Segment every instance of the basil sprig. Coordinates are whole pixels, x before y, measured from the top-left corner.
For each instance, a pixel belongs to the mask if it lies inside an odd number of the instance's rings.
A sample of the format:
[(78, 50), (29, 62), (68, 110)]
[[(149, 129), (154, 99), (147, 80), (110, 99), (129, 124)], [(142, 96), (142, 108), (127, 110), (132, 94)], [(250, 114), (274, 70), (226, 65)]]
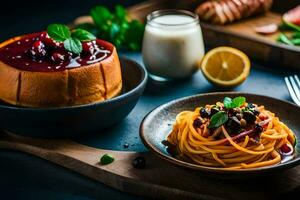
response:
[(100, 163), (103, 165), (106, 165), (112, 163), (114, 161), (114, 157), (112, 157), (112, 156), (108, 154), (104, 154), (100, 159)]
[(85, 30), (81, 29), (75, 29), (71, 31), (68, 27), (62, 24), (50, 24), (47, 28), (47, 32), (50, 37), (51, 38), (56, 41), (64, 43), (64, 47), (66, 50), (75, 54), (80, 54), (82, 51), (82, 43), (80, 42), (95, 40), (96, 38), (93, 34)]
[(114, 10), (109, 10), (106, 6), (97, 5), (91, 9), (90, 14), (91, 18), (93, 19), (93, 23), (85, 23), (77, 25), (77, 28), (81, 28), (86, 30), (94, 34), (102, 39), (106, 40), (112, 43), (119, 49), (124, 49), (129, 50), (136, 51), (141, 49), (143, 36), (144, 35), (145, 25), (139, 21), (130, 19), (128, 15), (127, 10), (122, 6), (116, 5)]
[(226, 112), (224, 111), (219, 111), (219, 112), (213, 115), (210, 120), (210, 125), (209, 123), (208, 128), (215, 128), (219, 127), (225, 123), (227, 122), (228, 118), (228, 116)]
[(246, 98), (244, 97), (235, 97), (234, 99), (228, 98), (230, 97), (225, 97), (223, 101), (224, 107), (228, 109), (233, 108), (237, 108), (241, 106), (246, 102)]
[[(219, 127), (227, 122), (229, 118), (228, 115), (228, 113), (224, 111), (219, 111), (211, 117), (210, 122), (208, 126), (208, 128), (215, 128)], [(238, 108), (242, 106), (246, 101), (246, 98), (244, 97), (238, 96), (240, 97), (235, 97), (234, 99), (228, 98), (230, 97), (225, 97), (223, 101), (224, 107), (227, 109)]]

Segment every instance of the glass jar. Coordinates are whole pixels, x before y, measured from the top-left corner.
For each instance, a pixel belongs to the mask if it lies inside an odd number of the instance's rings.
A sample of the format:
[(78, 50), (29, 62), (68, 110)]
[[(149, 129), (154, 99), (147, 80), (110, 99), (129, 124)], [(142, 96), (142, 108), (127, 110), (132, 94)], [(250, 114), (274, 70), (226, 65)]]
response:
[(142, 50), (143, 61), (149, 73), (152, 78), (161, 80), (176, 79), (182, 79), (191, 76), (197, 69), (200, 61), (204, 54), (204, 47), (202, 33), (199, 22), (199, 16), (189, 11), (181, 10), (160, 10), (152, 13), (147, 16), (147, 22), (144, 35)]

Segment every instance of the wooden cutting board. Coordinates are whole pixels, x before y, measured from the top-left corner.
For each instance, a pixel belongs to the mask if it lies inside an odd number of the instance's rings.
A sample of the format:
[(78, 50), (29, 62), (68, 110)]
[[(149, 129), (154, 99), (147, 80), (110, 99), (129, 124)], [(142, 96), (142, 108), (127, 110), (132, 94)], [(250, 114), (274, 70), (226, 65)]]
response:
[[(0, 138), (0, 149), (10, 149), (25, 152), (39, 157), (79, 173), (83, 175), (119, 190), (129, 193), (148, 197), (156, 199), (181, 199), (254, 199), (258, 200), (262, 199), (287, 198), (300, 192), (300, 166), (294, 168), (281, 173), (269, 176), (257, 177), (245, 180), (217, 178), (210, 177), (209, 175), (204, 176), (199, 172), (179, 168), (163, 161), (150, 153), (146, 153), (115, 151), (93, 148), (68, 140), (44, 139), (33, 139), (6, 133), (1, 133)], [(132, 160), (138, 156), (145, 156), (147, 165), (145, 169), (137, 169), (132, 166)], [(106, 153), (110, 154), (115, 158), (114, 162), (108, 165), (99, 165), (99, 158)]]
[[(269, 63), (268, 67), (280, 67), (284, 66), (299, 70), (300, 68), (300, 47), (287, 45), (277, 42), (279, 32), (269, 35), (262, 35), (255, 32), (253, 28), (271, 24), (281, 24), (282, 20), (282, 14), (293, 7), (299, 4), (299, 0), (274, 0), (272, 9), (267, 13), (251, 17), (226, 25), (217, 25), (201, 22), (202, 33), (206, 47), (211, 48), (222, 46), (229, 46), (237, 48), (243, 51), (250, 57), (257, 60), (264, 61)], [(139, 20), (145, 22), (147, 15), (156, 10), (167, 9), (184, 9), (194, 11), (200, 3), (204, 2), (206, 0), (190, 0), (186, 1), (172, 0), (148, 0), (127, 8), (130, 18)], [(93, 23), (91, 16), (81, 16), (74, 21), (70, 27), (83, 23)]]
[[(255, 32), (253, 28), (270, 24), (281, 24), (282, 20), (282, 14), (293, 7), (299, 4), (299, 0), (274, 0), (273, 6), (270, 12), (260, 15), (254, 16), (226, 25), (217, 25), (201, 22), (202, 31), (205, 45), (210, 48), (221, 46), (231, 46), (240, 49), (252, 58), (272, 63), (268, 67), (279, 66), (285, 66), (300, 70), (300, 46), (292, 46), (279, 43), (275, 40), (278, 38), (279, 33), (268, 35), (262, 35)], [(128, 8), (128, 12), (131, 18), (144, 21), (149, 13), (156, 10), (173, 8), (178, 9), (184, 9), (194, 11), (200, 3), (204, 2), (206, 0), (190, 0), (186, 1), (170, 0), (149, 0)]]

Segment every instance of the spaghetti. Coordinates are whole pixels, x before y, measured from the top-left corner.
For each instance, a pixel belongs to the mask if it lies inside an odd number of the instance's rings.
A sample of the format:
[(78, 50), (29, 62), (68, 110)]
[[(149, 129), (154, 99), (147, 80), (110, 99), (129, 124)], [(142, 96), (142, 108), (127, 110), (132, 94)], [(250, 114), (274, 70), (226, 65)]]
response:
[[(207, 105), (202, 108), (197, 108), (193, 111), (184, 111), (178, 114), (172, 131), (167, 138), (169, 144), (176, 147), (176, 156), (180, 159), (187, 160), (196, 164), (212, 167), (220, 167), (232, 169), (239, 169), (263, 167), (277, 164), (288, 158), (292, 159), (294, 151), (294, 146), (296, 142), (296, 138), (293, 132), (271, 112), (266, 110), (264, 106), (258, 106), (253, 104), (249, 104), (244, 101), (240, 106), (233, 108), (232, 104), (226, 108), (226, 103), (219, 102), (215, 105)], [(221, 125), (215, 127), (219, 122)]]

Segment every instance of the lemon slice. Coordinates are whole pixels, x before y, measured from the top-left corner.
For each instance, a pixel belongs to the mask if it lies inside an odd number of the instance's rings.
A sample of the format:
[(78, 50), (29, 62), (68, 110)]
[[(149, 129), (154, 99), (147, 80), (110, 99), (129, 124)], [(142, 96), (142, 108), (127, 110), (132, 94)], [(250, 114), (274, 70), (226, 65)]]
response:
[(250, 61), (246, 54), (237, 49), (229, 47), (219, 47), (209, 51), (203, 58), (201, 62), (201, 69), (204, 75), (207, 79), (209, 81), (215, 85), (222, 87), (232, 87), (237, 86), (244, 82), (248, 76), (250, 71)]

